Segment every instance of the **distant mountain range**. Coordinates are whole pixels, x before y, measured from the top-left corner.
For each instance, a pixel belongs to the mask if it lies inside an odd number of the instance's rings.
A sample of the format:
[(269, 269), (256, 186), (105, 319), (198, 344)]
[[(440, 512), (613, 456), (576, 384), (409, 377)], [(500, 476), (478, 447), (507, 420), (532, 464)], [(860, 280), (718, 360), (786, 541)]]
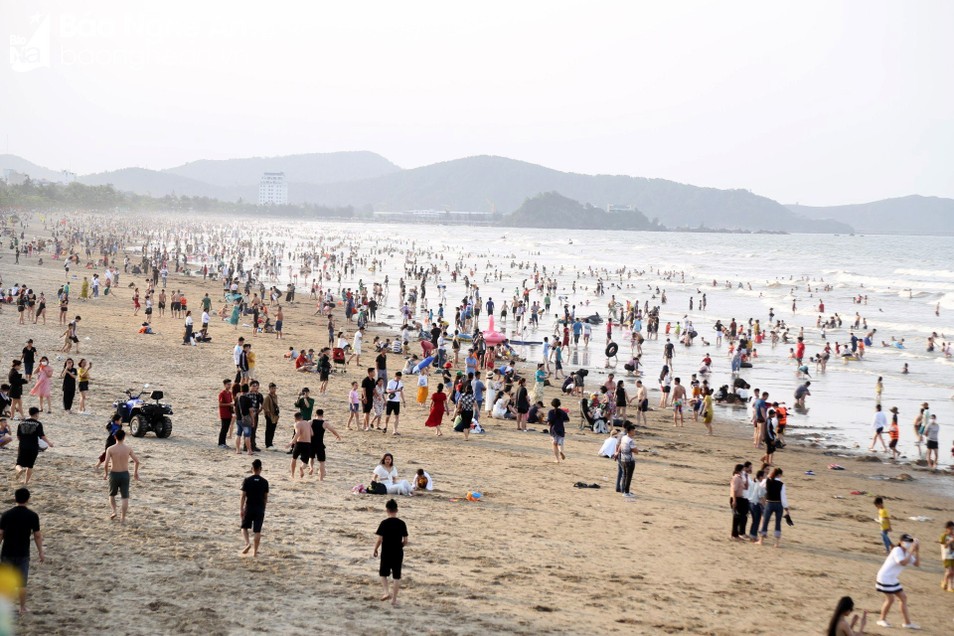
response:
[[(394, 211), (427, 209), (496, 212), (504, 224), (543, 225), (560, 222), (562, 227), (575, 227), (566, 213), (576, 204), (583, 211), (619, 206), (633, 210), (632, 226), (664, 226), (671, 229), (685, 228), (834, 233), (866, 232), (954, 233), (954, 200), (915, 196), (857, 205), (830, 207), (787, 206), (745, 190), (724, 190), (694, 186), (666, 180), (616, 175), (591, 175), (563, 172), (521, 161), (495, 156), (474, 156), (406, 170), (372, 152), (339, 152), (278, 157), (195, 161), (164, 170), (130, 168), (81, 176), (77, 180), (88, 185), (113, 185), (119, 190), (158, 197), (172, 194), (209, 197), (226, 201), (257, 201), (258, 183), (263, 172), (285, 172), (291, 204), (311, 203), (327, 206), (352, 206), (358, 210)], [(62, 174), (12, 155), (0, 155), (0, 169), (9, 168), (28, 174), (35, 179), (59, 180)], [(536, 199), (542, 193), (559, 194), (560, 198)], [(535, 202), (510, 219), (529, 199)], [(619, 212), (612, 219), (619, 228)]]
[(825, 207), (816, 207), (796, 205), (787, 205), (794, 213), (813, 219), (823, 218), (832, 219), (851, 225), (858, 233), (873, 234), (901, 234), (922, 235), (933, 234), (954, 235), (954, 199), (913, 195), (904, 197), (882, 200), (868, 203)]

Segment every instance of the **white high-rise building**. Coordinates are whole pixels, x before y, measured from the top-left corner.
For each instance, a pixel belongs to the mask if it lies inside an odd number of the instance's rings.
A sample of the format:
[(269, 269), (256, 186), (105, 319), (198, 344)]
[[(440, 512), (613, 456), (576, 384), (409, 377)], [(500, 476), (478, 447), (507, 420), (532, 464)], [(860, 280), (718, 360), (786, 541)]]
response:
[(288, 190), (284, 172), (273, 173), (265, 172), (260, 180), (259, 197), (259, 205), (288, 205)]

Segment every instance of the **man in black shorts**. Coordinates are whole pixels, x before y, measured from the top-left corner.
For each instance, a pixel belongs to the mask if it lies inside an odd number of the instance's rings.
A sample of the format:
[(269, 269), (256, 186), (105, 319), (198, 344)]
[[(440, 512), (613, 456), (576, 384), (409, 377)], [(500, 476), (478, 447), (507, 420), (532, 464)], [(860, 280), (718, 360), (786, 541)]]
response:
[(312, 453), (311, 464), (309, 474), (314, 474), (314, 466), (317, 461), (319, 469), (319, 479), (323, 481), (325, 474), (326, 448), (324, 442), (324, 435), (325, 431), (330, 431), (336, 438), (338, 442), (342, 441), (341, 437), (334, 427), (325, 422), (323, 418), (323, 409), (319, 409), (315, 411), (316, 419), (311, 421), (312, 437), (311, 445)]
[[(381, 601), (390, 600), (393, 606), (397, 606), (403, 560), (403, 551), (408, 542), (408, 533), (406, 523), (397, 517), (398, 506), (394, 498), (385, 503), (388, 517), (380, 523), (376, 532), (377, 538), (373, 554), (374, 557), (381, 556), (379, 571), (384, 591)], [(388, 575), (394, 579), (390, 591), (388, 584)]]
[(394, 415), (394, 422), (393, 435), (399, 435), (398, 429), (401, 405), (405, 402), (404, 395), (404, 386), (402, 380), (402, 372), (396, 372), (394, 378), (387, 383), (386, 390), (386, 414), (384, 426), (384, 432), (387, 431), (390, 421), (392, 415)]
[[(251, 549), (253, 558), (258, 555), (260, 539), (265, 513), (269, 488), (268, 481), (261, 477), (262, 462), (256, 458), (252, 463), (252, 475), (244, 479), (241, 489), (242, 493), (240, 503), (241, 527), (245, 543), (241, 554), (247, 554)], [(249, 529), (253, 532), (253, 543), (249, 539)]]
[(369, 430), (370, 415), (373, 405), (373, 396), (376, 383), (375, 368), (367, 368), (367, 376), (363, 379), (361, 384), (362, 394), (361, 402), (364, 415), (364, 430)]
[(19, 589), (20, 614), (26, 613), (26, 588), (29, 574), (30, 554), (29, 542), (31, 535), (37, 547), (39, 560), (42, 564), (45, 558), (38, 514), (26, 507), (30, 497), (29, 489), (20, 488), (15, 491), (16, 506), (0, 515), (0, 539), (2, 543), (0, 550), (0, 562), (10, 565), (18, 571), (22, 579)]
[(294, 414), (295, 426), (295, 433), (292, 442), (293, 450), (291, 464), (291, 476), (294, 480), (296, 469), (297, 460), (301, 460), (300, 472), (299, 476), (303, 478), (305, 469), (311, 459), (313, 454), (311, 444), (312, 434), (312, 430), (310, 422), (304, 419), (299, 411)]
[(21, 478), (21, 472), (25, 471), (23, 486), (28, 485), (32, 476), (34, 465), (40, 451), (40, 440), (46, 443), (47, 448), (53, 448), (52, 444), (45, 435), (42, 423), (37, 420), (40, 410), (36, 407), (31, 407), (28, 412), (30, 417), (20, 422), (17, 431), (17, 438), (19, 442), (16, 464), (17, 480)]

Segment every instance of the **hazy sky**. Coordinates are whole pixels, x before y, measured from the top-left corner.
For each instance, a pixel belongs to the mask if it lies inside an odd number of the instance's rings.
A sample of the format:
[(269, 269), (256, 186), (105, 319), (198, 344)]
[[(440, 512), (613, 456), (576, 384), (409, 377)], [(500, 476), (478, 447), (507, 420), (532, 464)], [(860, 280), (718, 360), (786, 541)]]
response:
[(86, 173), (135, 165), (159, 169), (198, 159), (370, 149), (407, 168), (477, 154), (502, 155), (568, 171), (646, 176), (721, 188), (745, 188), (787, 203), (838, 204), (916, 193), (954, 197), (954, 1), (938, 1), (664, 2), (399, 1), (281, 2), (166, 1), (162, 2), (1, 0), (0, 35), (10, 42), (10, 62), (0, 65), (0, 149), (43, 165)]

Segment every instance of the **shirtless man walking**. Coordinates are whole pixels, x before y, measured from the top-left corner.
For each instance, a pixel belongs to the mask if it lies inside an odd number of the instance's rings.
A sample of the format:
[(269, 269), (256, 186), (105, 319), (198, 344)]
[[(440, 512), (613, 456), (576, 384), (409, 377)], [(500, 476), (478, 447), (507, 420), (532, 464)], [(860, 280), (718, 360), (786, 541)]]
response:
[(684, 426), (684, 418), (683, 409), (687, 393), (685, 387), (681, 384), (681, 380), (678, 377), (674, 379), (674, 385), (672, 394), (673, 416), (674, 426)]
[(117, 512), (115, 498), (118, 491), (121, 497), (121, 508), (120, 521), (124, 524), (128, 508), (130, 479), (129, 470), (129, 460), (134, 461), (134, 471), (133, 478), (138, 481), (138, 474), (140, 463), (139, 459), (130, 447), (126, 445), (124, 441), (126, 434), (124, 430), (120, 429), (115, 434), (116, 443), (106, 450), (104, 469), (104, 479), (109, 481), (109, 502), (112, 513), (109, 519), (115, 519)]
[(294, 479), (295, 475), (297, 462), (300, 457), (301, 462), (299, 478), (303, 478), (305, 469), (313, 455), (311, 446), (312, 436), (312, 431), (311, 422), (304, 420), (300, 412), (294, 413), (295, 427), (295, 433), (292, 441), (293, 447), (293, 451), (291, 463), (291, 478)]
[(646, 414), (648, 410), (648, 396), (647, 391), (641, 380), (637, 380), (636, 385), (636, 394), (634, 399), (637, 403), (636, 424), (642, 423), (644, 426), (648, 426), (648, 422)]

